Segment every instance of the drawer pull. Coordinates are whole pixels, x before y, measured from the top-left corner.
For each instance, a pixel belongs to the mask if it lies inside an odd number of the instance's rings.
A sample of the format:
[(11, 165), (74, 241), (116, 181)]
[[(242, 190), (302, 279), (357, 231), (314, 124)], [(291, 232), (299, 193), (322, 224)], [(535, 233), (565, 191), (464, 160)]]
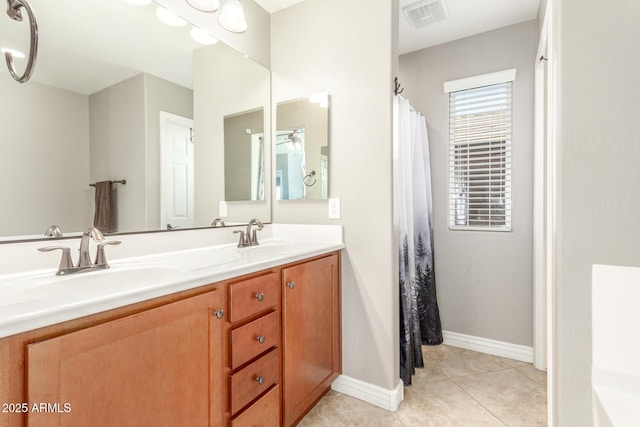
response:
[(295, 282), (288, 282), (287, 286), (292, 289), (295, 287)]
[(263, 376), (256, 376), (256, 382), (257, 380), (258, 384), (263, 385), (265, 381), (265, 377)]
[(260, 292), (255, 295), (255, 298), (259, 301), (263, 301), (264, 299), (264, 294)]
[(259, 335), (261, 336), (257, 336), (257, 341), (261, 344), (265, 343), (266, 339), (267, 338), (263, 335)]
[(222, 319), (224, 315), (224, 310), (216, 310), (214, 313), (215, 317), (219, 319)]

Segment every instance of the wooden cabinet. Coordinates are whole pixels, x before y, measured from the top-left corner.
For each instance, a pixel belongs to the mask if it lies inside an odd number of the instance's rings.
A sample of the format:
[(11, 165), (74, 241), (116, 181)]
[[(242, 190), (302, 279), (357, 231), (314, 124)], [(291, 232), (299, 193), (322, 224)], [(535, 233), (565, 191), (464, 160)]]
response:
[(116, 426), (219, 426), (223, 423), (222, 374), (223, 321), (215, 313), (224, 307), (224, 291), (218, 290), (47, 340), (28, 345), (26, 350), (27, 372), (27, 397), (29, 404), (59, 403), (62, 409), (58, 412), (28, 412), (27, 426), (88, 426), (93, 425)]
[(228, 379), (230, 426), (279, 426), (281, 419), (281, 398), (279, 385), (281, 381), (281, 315), (280, 270), (278, 269), (228, 284), (230, 314)]
[(334, 254), (329, 256), (289, 267), (283, 269), (283, 385), (284, 425), (291, 426), (299, 421), (328, 390), (331, 384), (341, 371), (341, 322), (339, 267), (339, 256)]
[(340, 284), (340, 259), (338, 252), (215, 283), (0, 339), (0, 401), (28, 410), (0, 414), (0, 427), (46, 426), (195, 426), (270, 427), (295, 425), (326, 392), (341, 370)]

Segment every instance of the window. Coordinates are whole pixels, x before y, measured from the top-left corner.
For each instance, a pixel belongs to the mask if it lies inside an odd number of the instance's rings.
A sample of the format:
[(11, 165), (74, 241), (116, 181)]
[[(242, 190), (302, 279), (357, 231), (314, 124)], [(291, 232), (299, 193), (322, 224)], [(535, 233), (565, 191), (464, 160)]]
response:
[(512, 87), (516, 69), (445, 83), (445, 92), (449, 93), (449, 115), (450, 119), (449, 134), (449, 229), (504, 231), (511, 231), (511, 179)]

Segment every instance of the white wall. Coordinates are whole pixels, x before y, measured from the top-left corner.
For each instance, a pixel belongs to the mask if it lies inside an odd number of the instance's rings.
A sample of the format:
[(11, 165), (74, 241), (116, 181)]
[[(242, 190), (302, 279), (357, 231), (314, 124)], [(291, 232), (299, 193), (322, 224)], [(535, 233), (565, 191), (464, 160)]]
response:
[(89, 152), (88, 97), (33, 81), (20, 85), (4, 72), (0, 76), (0, 116), (5, 124), (0, 141), (0, 184), (2, 188), (2, 207), (0, 211), (0, 235), (42, 235), (50, 225), (57, 224), (65, 232), (81, 230), (90, 221), (88, 209), (91, 193), (88, 158)]
[[(221, 43), (196, 50), (194, 56), (194, 128), (196, 143), (194, 148), (195, 160), (196, 224), (203, 225), (208, 224), (219, 215), (218, 202), (225, 199), (224, 168), (224, 117), (259, 108), (264, 106), (265, 158), (269, 159), (271, 154), (270, 121), (270, 74), (267, 69)], [(230, 202), (228, 206), (228, 216), (225, 221), (246, 223), (253, 218), (270, 221), (270, 186), (265, 187), (265, 201), (257, 202)], [(265, 183), (271, 182), (270, 170), (266, 169)]]
[[(538, 38), (536, 20), (522, 23), (403, 55), (400, 58), (400, 81), (405, 89), (403, 94), (427, 119), (431, 157), (434, 215), (435, 265), (438, 298), (443, 330), (532, 347), (532, 292), (533, 104), (533, 67)], [(516, 67), (517, 75), (513, 89), (512, 188), (512, 232), (449, 231), (448, 220), (448, 183), (449, 105), (448, 96), (443, 89), (443, 82), (503, 70)]]
[(640, 228), (637, 224), (640, 210), (638, 187), (640, 183), (640, 126), (638, 103), (640, 96), (640, 56), (637, 49), (640, 36), (640, 3), (636, 0), (617, 0), (604, 4), (591, 0), (565, 0), (554, 2), (554, 32), (557, 38), (557, 49), (554, 61), (558, 71), (558, 104), (559, 133), (557, 242), (558, 246), (556, 295), (557, 299), (557, 346), (558, 426), (592, 426), (590, 376), (591, 354), (591, 269), (593, 263), (640, 266)]
[(373, 2), (366, 0), (307, 0), (272, 15), (272, 57), (273, 103), (284, 101), (324, 91), (331, 95), (330, 127), (330, 197), (341, 198), (342, 217), (339, 221), (327, 219), (327, 201), (274, 201), (273, 212), (275, 223), (330, 223), (343, 225), (346, 248), (342, 263), (343, 369), (345, 375), (391, 390), (396, 387), (399, 380), (397, 259), (398, 255), (392, 222), (392, 102), (393, 58), (397, 51), (393, 42), (396, 29), (393, 18), (398, 1)]

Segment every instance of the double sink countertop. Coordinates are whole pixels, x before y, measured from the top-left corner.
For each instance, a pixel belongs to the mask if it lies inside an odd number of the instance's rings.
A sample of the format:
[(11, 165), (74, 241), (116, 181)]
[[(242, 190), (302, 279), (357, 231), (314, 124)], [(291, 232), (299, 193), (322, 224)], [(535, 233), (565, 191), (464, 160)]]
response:
[[(266, 235), (257, 246), (238, 248), (235, 243), (225, 243), (143, 255), (116, 257), (109, 261), (111, 268), (59, 276), (55, 275), (56, 267), (0, 275), (0, 338), (116, 308), (248, 274), (345, 248), (342, 239), (342, 228), (338, 226), (273, 225), (266, 227)], [(127, 244), (125, 236), (114, 236), (107, 239), (123, 240), (122, 246)], [(165, 233), (158, 233), (157, 237), (149, 234), (148, 239), (163, 239)], [(218, 233), (231, 233), (231, 227), (214, 231)], [(185, 232), (183, 239), (189, 239), (189, 234)], [(144, 242), (152, 245), (159, 242)], [(189, 246), (183, 242), (180, 246)], [(176, 239), (175, 232), (171, 238)]]

